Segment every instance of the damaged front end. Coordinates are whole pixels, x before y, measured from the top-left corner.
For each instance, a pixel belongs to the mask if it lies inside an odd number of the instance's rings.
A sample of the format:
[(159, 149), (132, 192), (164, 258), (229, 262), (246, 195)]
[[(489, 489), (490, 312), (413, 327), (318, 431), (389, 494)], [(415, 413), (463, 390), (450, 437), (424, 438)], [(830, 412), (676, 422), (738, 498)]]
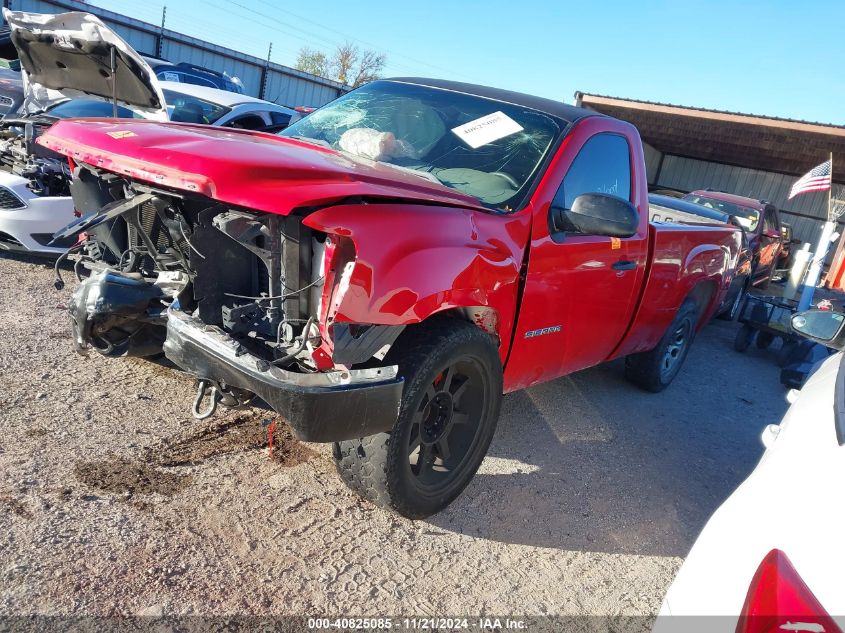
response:
[[(82, 164), (77, 168), (70, 192), (83, 217), (56, 236), (60, 238), (82, 233), (84, 248), (76, 264), (82, 280), (69, 305), (76, 348), (91, 349), (107, 356), (150, 356), (163, 352), (169, 360), (198, 378), (198, 392), (192, 408), (196, 418), (211, 415), (218, 404), (238, 407), (257, 395), (287, 420), (299, 438), (308, 441), (340, 441), (389, 430), (396, 419), (403, 385), (395, 366), (382, 366), (381, 360), (403, 327), (332, 324), (329, 308), (355, 253), (351, 244), (311, 229), (302, 223), (303, 214), (282, 215), (232, 207), (200, 195), (157, 188)], [(86, 279), (82, 267), (91, 273)]]

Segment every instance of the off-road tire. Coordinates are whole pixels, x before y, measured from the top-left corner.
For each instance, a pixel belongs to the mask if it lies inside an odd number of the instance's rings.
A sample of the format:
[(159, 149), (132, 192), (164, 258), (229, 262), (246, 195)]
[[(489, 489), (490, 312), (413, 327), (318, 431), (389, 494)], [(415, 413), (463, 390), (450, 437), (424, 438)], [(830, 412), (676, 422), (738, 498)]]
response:
[[(494, 434), (499, 412), (502, 393), (502, 368), (497, 348), (491, 336), (472, 324), (453, 318), (437, 318), (431, 322), (407, 329), (385, 358), (385, 364), (397, 364), (405, 382), (398, 418), (391, 432), (335, 443), (333, 456), (341, 478), (354, 491), (370, 501), (412, 519), (425, 518), (443, 509), (457, 497), (471, 480), (483, 460)], [(416, 466), (410, 463), (409, 449), (414, 429), (418, 429), (422, 438), (423, 421), (431, 405), (430, 391), (450, 368), (463, 361), (478, 371), (469, 390), (478, 406), (479, 415), (468, 415), (457, 410), (463, 404), (456, 394), (454, 414), (465, 419), (464, 436), (473, 435), (459, 464), (442, 476), (451, 479), (442, 485), (426, 486), (413, 470)], [(418, 459), (423, 456), (421, 444)]]
[[(694, 301), (687, 299), (681, 306), (657, 346), (650, 351), (629, 355), (625, 360), (625, 375), (628, 380), (645, 390), (657, 393), (668, 387), (681, 369), (694, 339), (698, 315), (698, 310)], [(682, 345), (678, 346), (679, 332), (684, 338)], [(670, 367), (666, 366), (667, 358), (671, 358)], [(677, 354), (673, 357), (671, 353), (677, 349)]]

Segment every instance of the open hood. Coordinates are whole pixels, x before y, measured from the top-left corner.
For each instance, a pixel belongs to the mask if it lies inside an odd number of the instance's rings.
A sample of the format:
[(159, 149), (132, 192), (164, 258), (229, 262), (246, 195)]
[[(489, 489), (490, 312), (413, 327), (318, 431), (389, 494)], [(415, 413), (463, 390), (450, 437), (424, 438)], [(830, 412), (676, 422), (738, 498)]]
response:
[(3, 15), (11, 30), (11, 40), (18, 52), (21, 64), (24, 93), (24, 102), (21, 110), (23, 114), (38, 112), (69, 98), (95, 98), (107, 101), (114, 99), (121, 105), (128, 107), (145, 118), (167, 120), (165, 101), (160, 87), (153, 71), (138, 53), (99, 19), (91, 14), (80, 12), (57, 14), (44, 14), (10, 11), (4, 8)]

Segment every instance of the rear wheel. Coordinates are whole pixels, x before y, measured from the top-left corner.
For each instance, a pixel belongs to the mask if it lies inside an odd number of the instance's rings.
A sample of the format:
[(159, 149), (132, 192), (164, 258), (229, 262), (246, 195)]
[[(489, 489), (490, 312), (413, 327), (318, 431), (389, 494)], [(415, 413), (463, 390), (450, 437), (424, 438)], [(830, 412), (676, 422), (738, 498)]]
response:
[(385, 360), (399, 365), (399, 370), (405, 381), (398, 419), (391, 431), (360, 439), (335, 443), (334, 456), (339, 473), (350, 488), (379, 505), (392, 509), (409, 518), (424, 518), (441, 510), (457, 497), (471, 480), (483, 460), (493, 436), (499, 413), (502, 390), (502, 369), (497, 349), (491, 337), (472, 324), (454, 319), (439, 319), (434, 324), (407, 331)]
[(653, 350), (628, 356), (625, 365), (625, 376), (633, 383), (648, 391), (659, 392), (668, 387), (679, 371), (688, 353), (694, 337), (698, 311), (695, 303), (689, 299), (684, 302), (659, 343)]

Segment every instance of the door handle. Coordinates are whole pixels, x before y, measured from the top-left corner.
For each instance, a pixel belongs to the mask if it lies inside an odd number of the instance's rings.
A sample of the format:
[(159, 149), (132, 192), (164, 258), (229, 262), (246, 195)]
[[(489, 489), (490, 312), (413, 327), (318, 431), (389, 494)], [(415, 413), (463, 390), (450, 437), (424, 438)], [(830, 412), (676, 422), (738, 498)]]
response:
[(632, 270), (636, 269), (637, 265), (636, 261), (625, 260), (621, 260), (616, 262), (612, 265), (613, 270), (622, 271)]

